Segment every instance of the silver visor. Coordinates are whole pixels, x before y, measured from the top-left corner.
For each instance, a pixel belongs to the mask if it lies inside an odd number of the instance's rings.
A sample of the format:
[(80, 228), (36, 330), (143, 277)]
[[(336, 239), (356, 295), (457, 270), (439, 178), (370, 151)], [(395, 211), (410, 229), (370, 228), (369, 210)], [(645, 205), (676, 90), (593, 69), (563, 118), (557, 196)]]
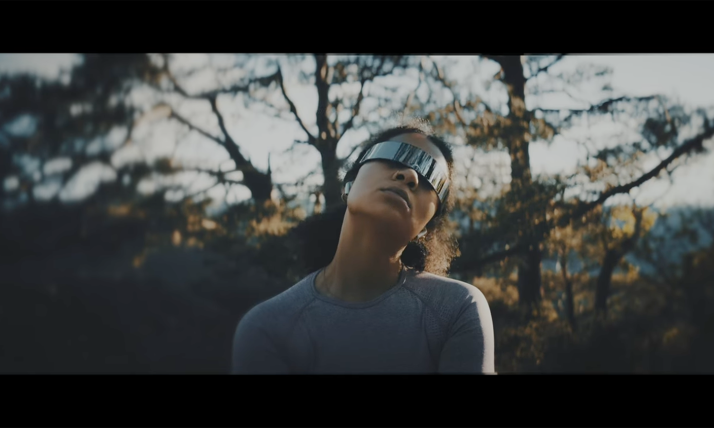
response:
[(413, 145), (401, 142), (391, 141), (387, 141), (376, 144), (369, 149), (358, 162), (360, 164), (373, 160), (386, 160), (400, 163), (412, 169), (418, 173), (422, 179), (426, 180), (436, 192), (442, 204), (448, 194), (448, 173), (431, 155), (419, 148)]

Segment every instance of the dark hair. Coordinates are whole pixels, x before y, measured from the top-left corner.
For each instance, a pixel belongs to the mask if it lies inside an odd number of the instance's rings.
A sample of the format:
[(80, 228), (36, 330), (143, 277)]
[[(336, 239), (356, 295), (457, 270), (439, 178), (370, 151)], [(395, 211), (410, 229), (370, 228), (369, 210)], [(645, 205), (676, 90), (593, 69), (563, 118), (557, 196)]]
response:
[[(440, 205), (437, 212), (426, 227), (428, 233), (422, 238), (409, 242), (402, 254), (401, 260), (404, 265), (419, 272), (425, 271), (439, 275), (447, 275), (452, 259), (456, 256), (458, 243), (446, 228), (448, 216), (453, 207), (453, 192), (449, 192), (446, 198)], [(302, 259), (305, 273), (310, 273), (328, 265), (334, 257), (338, 245), (344, 218), (347, 208), (347, 204), (341, 204), (322, 213), (309, 217), (291, 231), (301, 246), (298, 257)], [(387, 141), (396, 136), (411, 133), (417, 133), (427, 136), (431, 142), (439, 148), (447, 162), (450, 181), (453, 174), (453, 153), (450, 145), (435, 135), (425, 121), (412, 121), (412, 122), (385, 130), (372, 138), (366, 143), (356, 159), (360, 159), (369, 148), (378, 143)], [(361, 165), (354, 162), (348, 167), (342, 184), (355, 180)]]

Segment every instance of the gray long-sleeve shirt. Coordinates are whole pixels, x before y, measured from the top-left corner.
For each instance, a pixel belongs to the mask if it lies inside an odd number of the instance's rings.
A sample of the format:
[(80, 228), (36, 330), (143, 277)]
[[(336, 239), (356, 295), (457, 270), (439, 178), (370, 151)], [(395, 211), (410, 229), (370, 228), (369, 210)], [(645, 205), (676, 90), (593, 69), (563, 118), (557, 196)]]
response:
[(284, 292), (254, 307), (241, 320), (235, 332), (231, 371), (236, 374), (309, 374), (332, 373), (336, 374), (445, 373), (494, 373), (494, 339), (492, 319), (487, 301), (476, 287), (460, 281), (424, 272), (420, 273), (404, 268), (396, 285), (372, 301), (355, 303), (337, 300), (318, 293), (314, 281), (319, 271), (312, 273)]

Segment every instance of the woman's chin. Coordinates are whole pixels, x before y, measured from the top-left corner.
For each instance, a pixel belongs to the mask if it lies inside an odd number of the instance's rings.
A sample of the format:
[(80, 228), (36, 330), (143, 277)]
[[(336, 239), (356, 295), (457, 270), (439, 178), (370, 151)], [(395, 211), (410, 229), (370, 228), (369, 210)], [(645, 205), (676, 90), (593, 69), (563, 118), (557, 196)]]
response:
[[(372, 201), (367, 204), (356, 204), (350, 207), (350, 213), (356, 216), (366, 219), (371, 223), (384, 225), (383, 227), (395, 232), (403, 229), (405, 225), (410, 224), (412, 220), (410, 211), (404, 209), (400, 209), (399, 205), (389, 200), (383, 201)], [(408, 234), (408, 229), (402, 232)]]
[(384, 206), (379, 208), (375, 206), (370, 218), (378, 227), (383, 233), (387, 233), (391, 236), (403, 235), (407, 236), (410, 232), (408, 227), (411, 223), (411, 218), (408, 213), (397, 210), (390, 206)]
[(358, 233), (371, 234), (378, 240), (390, 243), (389, 247), (397, 243), (407, 243), (410, 239), (411, 228), (409, 226), (411, 223), (411, 219), (392, 207), (382, 204), (375, 204), (363, 209), (351, 211), (355, 220), (359, 219), (357, 229), (364, 232)]

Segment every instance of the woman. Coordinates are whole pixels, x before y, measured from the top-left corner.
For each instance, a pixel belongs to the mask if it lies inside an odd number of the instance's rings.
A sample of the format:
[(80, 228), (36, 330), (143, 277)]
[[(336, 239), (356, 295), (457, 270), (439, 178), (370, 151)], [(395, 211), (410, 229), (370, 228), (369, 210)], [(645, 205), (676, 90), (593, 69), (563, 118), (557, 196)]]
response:
[(438, 138), (422, 123), (389, 129), (372, 139), (345, 176), (343, 200), (347, 206), (308, 219), (294, 230), (306, 246), (302, 255), (311, 273), (286, 291), (252, 308), (239, 323), (234, 338), (232, 372), (238, 374), (384, 373), (494, 373), (494, 337), (490, 311), (484, 296), (476, 287), (444, 276), (456, 251), (455, 241), (444, 229), (452, 201), (448, 190), (452, 175), (453, 159), (450, 146)]

